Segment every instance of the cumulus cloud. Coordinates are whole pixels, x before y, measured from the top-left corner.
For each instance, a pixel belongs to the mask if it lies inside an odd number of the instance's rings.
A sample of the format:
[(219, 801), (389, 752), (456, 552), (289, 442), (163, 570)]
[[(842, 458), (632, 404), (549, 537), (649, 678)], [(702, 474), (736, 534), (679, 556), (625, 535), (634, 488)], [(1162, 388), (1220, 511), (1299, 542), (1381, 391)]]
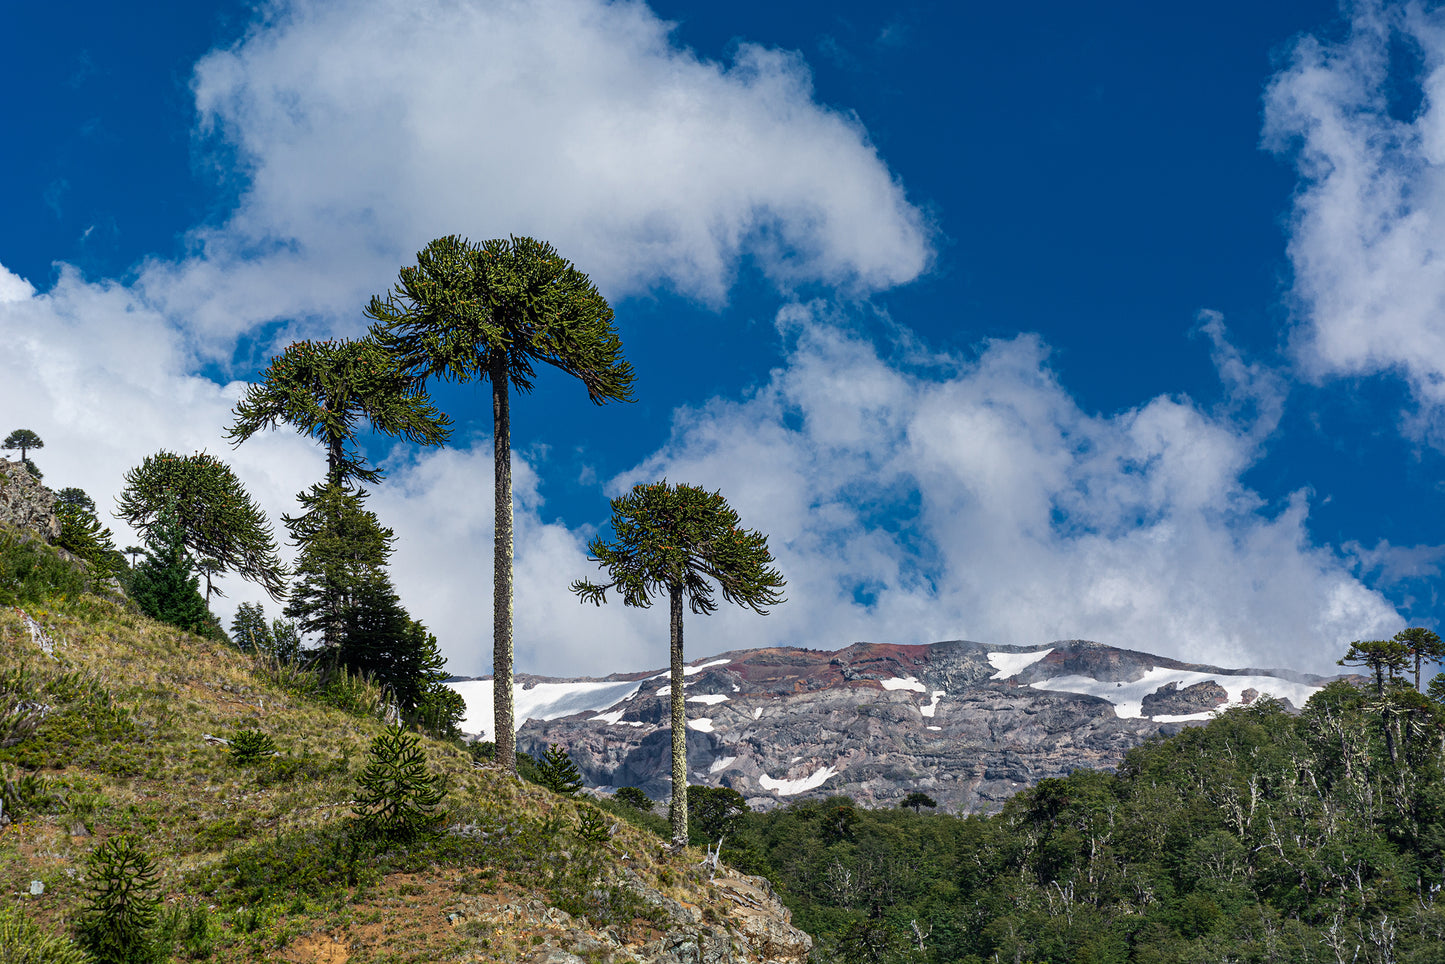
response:
[[(1292, 214), (1288, 251), (1294, 274), (1292, 293), (1297, 321), (1294, 346), (1305, 371), (1317, 378), (1394, 372), (1409, 380), (1425, 419), (1414, 428), (1429, 431), (1439, 440), (1445, 401), (1445, 12), (1367, 2), (1348, 6), (1352, 16), (1348, 35), (1333, 44), (1308, 35), (1295, 44), (1287, 65), (1271, 80), (1265, 99), (1264, 145), (1295, 162), (1301, 179)], [(1401, 110), (1415, 94), (1420, 97), (1418, 110)]]
[(829, 648), (857, 639), (923, 642), (956, 637), (1024, 644), (1079, 636), (1189, 659), (1230, 665), (1267, 664), (1328, 671), (1345, 641), (1401, 628), (1393, 606), (1353, 575), (1348, 559), (1310, 541), (1307, 497), (1296, 492), (1283, 507), (1269, 507), (1240, 481), (1277, 416), (1282, 388), (1270, 374), (1244, 362), (1226, 342), (1218, 318), (1204, 319), (1233, 403), (1209, 413), (1187, 399), (1160, 397), (1114, 416), (1084, 413), (1050, 371), (1047, 346), (1031, 334), (988, 343), (975, 359), (933, 357), (924, 370), (882, 356), (870, 341), (823, 319), (815, 305), (784, 310), (778, 323), (792, 343), (787, 360), (753, 396), (678, 412), (670, 443), (612, 487), (663, 477), (721, 488), (748, 525), (765, 531), (789, 583), (789, 601), (765, 618), (725, 610), (688, 628), (699, 654), (768, 640)]
[(743, 259), (751, 259), (782, 288), (815, 282), (865, 293), (912, 280), (931, 258), (930, 229), (853, 115), (817, 103), (807, 65), (795, 54), (743, 42), (727, 65), (706, 60), (675, 42), (669, 25), (642, 3), (590, 0), (454, 3), (441, 0), (355, 0), (343, 4), (293, 0), (275, 6), (238, 44), (202, 58), (192, 81), (202, 124), (229, 163), (231, 150), (246, 180), (236, 212), (222, 225), (193, 232), (194, 258), (148, 266), (140, 282), (152, 301), (220, 337), (277, 316), (357, 319), (364, 299), (394, 283), (396, 270), (431, 238), (455, 232), (481, 238), (525, 233), (547, 239), (589, 272), (611, 298), (666, 287), (713, 305), (722, 303)]
[(232, 453), (221, 435), (243, 386), (238, 383), (221, 384), (193, 373), (198, 363), (180, 330), (123, 284), (85, 281), (72, 267), (62, 266), (57, 283), (46, 293), (5, 283), (14, 276), (0, 266), (0, 307), (0, 339), (7, 347), (0, 355), (0, 409), (15, 426), (31, 428), (48, 444), (33, 456), (53, 487), (77, 486), (86, 490), (97, 502), (102, 517), (116, 532), (119, 547), (135, 541), (135, 534), (108, 516), (127, 470), (161, 448), (186, 453), (205, 449), (229, 462), (250, 491), (275, 519), (298, 491), (322, 472), (322, 460), (314, 447), (291, 435), (271, 435)]

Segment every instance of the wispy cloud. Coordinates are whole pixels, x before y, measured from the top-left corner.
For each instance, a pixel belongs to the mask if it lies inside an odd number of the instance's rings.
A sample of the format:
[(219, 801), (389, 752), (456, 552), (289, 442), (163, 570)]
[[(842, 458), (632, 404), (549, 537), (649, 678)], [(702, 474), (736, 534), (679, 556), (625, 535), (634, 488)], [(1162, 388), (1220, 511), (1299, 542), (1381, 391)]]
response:
[[(1348, 34), (1336, 43), (1305, 35), (1294, 45), (1286, 65), (1273, 79), (1266, 94), (1265, 146), (1294, 161), (1301, 178), (1290, 225), (1289, 254), (1293, 268), (1294, 349), (1304, 372), (1316, 378), (1394, 373), (1407, 379), (1420, 406), (1420, 417), (1408, 426), (1442, 444), (1445, 406), (1445, 13), (1421, 7), (1365, 2), (1346, 6), (1351, 18)], [(1418, 94), (1419, 110), (1399, 107)]]

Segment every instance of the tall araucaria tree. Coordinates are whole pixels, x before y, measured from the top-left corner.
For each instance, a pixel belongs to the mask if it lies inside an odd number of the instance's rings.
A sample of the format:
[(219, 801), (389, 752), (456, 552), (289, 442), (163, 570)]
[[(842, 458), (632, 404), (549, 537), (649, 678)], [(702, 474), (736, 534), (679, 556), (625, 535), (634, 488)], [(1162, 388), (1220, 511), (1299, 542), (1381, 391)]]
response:
[(354, 446), (359, 422), (364, 420), (376, 431), (430, 447), (447, 441), (449, 419), (433, 406), (423, 390), (397, 368), (392, 358), (372, 339), (294, 342), (272, 359), (260, 382), (249, 385), (245, 395), (233, 410), (234, 422), (226, 433), (236, 446), (260, 430), (289, 424), (299, 433), (322, 441), (327, 453), (327, 485), (338, 486), (354, 481), (377, 482), (382, 472), (367, 465)]
[(619, 591), (626, 606), (650, 607), (654, 594), (666, 593), (670, 604), (672, 768), (673, 785), (671, 807), (672, 845), (677, 850), (687, 845), (686, 736), (683, 649), (683, 604), (685, 599), (695, 615), (716, 611), (713, 579), (727, 601), (766, 615), (768, 607), (784, 601), (780, 591), (785, 583), (768, 550), (766, 535), (739, 527), (739, 518), (720, 493), (685, 484), (671, 486), (665, 481), (635, 486), (630, 492), (611, 501), (615, 541), (608, 543), (599, 535), (588, 544), (589, 558), (607, 570), (610, 582), (598, 585), (578, 579), (570, 588), (583, 600), (602, 605), (610, 588)]
[(1397, 684), (1398, 675), (1406, 669), (1410, 660), (1410, 653), (1405, 644), (1396, 639), (1386, 640), (1354, 641), (1345, 656), (1336, 662), (1342, 666), (1366, 666), (1373, 672), (1381, 716), (1381, 725), (1391, 763), (1397, 762), (1397, 753), (1391, 721), (1394, 708), (1393, 689)]
[(580, 379), (593, 404), (632, 400), (633, 369), (623, 358), (611, 308), (589, 279), (546, 243), (524, 237), (490, 240), (477, 245), (454, 235), (433, 241), (418, 253), (416, 266), (401, 268), (398, 283), (385, 297), (373, 297), (365, 313), (376, 321), (372, 335), (420, 385), (435, 376), (451, 382), (490, 381), (494, 427), (494, 688), (496, 760), (505, 769), (516, 773), (512, 684), (513, 630), (512, 597), (513, 535), (509, 391), (531, 392), (538, 361)]
[(21, 453), (21, 462), (28, 462), (28, 450), (44, 448), (44, 444), (40, 437), (33, 431), (28, 429), (18, 429), (11, 432), (0, 445), (4, 450), (12, 450), (19, 449)]
[(1422, 627), (1411, 627), (1396, 634), (1392, 640), (1403, 645), (1414, 664), (1414, 684), (1417, 691), (1421, 690), (1422, 667), (1425, 662), (1440, 663), (1445, 660), (1445, 644), (1437, 633)]
[(117, 499), (117, 516), (147, 536), (169, 506), (193, 565), (206, 557), (215, 561), (221, 570), (232, 571), (262, 586), (274, 599), (283, 596), (286, 571), (279, 558), (270, 523), (227, 464), (203, 452), (185, 456), (162, 450), (125, 473), (125, 488)]

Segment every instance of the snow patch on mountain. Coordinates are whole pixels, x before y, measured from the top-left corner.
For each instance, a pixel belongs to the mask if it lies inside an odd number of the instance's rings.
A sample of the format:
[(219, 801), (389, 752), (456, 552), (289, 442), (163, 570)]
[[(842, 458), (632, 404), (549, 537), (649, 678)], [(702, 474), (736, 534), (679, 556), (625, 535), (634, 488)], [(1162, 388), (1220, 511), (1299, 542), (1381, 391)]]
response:
[(1206, 720), (1227, 708), (1244, 705), (1243, 694), (1246, 689), (1254, 689), (1260, 694), (1288, 700), (1299, 709), (1320, 687), (1264, 675), (1237, 675), (1177, 670), (1154, 666), (1136, 681), (1104, 681), (1077, 675), (1063, 676), (1031, 683), (1032, 688), (1050, 691), (1075, 693), (1100, 697), (1110, 702), (1119, 718), (1146, 718), (1141, 707), (1144, 697), (1173, 681), (1181, 688), (1207, 681), (1214, 681), (1226, 690), (1229, 700), (1212, 713), (1181, 715), (1162, 715), (1151, 718), (1159, 722), (1180, 722)]
[[(536, 683), (527, 688), (514, 683), (514, 726), (518, 729), (529, 719), (550, 720), (585, 712), (603, 712), (637, 693), (641, 683), (633, 681)], [(466, 712), (460, 724), (462, 732), (482, 740), (495, 740), (494, 681), (490, 679), (453, 681), (446, 684), (463, 697), (466, 705)]]
[(1040, 661), (1053, 652), (1053, 647), (1036, 652), (1022, 653), (1000, 653), (990, 652), (986, 654), (989, 662), (997, 671), (990, 679), (1001, 680), (1010, 678), (1029, 666)]
[(815, 789), (837, 773), (836, 769), (832, 766), (827, 766), (807, 777), (795, 779), (774, 779), (766, 775), (759, 777), (759, 783), (763, 788), (771, 791), (781, 796), (787, 796)]
[(883, 688), (890, 691), (899, 690), (908, 690), (922, 693), (928, 691), (922, 682), (911, 676), (899, 678), (882, 679), (877, 680)]

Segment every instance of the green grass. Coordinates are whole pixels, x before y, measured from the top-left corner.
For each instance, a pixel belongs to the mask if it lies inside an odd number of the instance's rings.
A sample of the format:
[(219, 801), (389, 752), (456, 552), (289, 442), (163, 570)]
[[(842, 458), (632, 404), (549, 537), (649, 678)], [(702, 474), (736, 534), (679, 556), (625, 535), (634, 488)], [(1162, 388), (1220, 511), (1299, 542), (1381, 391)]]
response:
[[(677, 899), (697, 902), (695, 857), (669, 857), (659, 847), (668, 830), (663, 818), (607, 801), (563, 798), (493, 769), (479, 769), (463, 745), (423, 738), (427, 768), (447, 779), (440, 826), (460, 829), (388, 845), (360, 835), (352, 807), (371, 741), (385, 729), (382, 691), (367, 678), (339, 673), (324, 679), (291, 665), (280, 666), (143, 618), (122, 599), (86, 594), (86, 575), (49, 548), (0, 531), (0, 703), (0, 763), (4, 812), (16, 821), (0, 833), (0, 961), (25, 960), (6, 955), (5, 934), (27, 934), (46, 949), (34, 964), (68, 964), (70, 925), (85, 903), (85, 860), (100, 840), (132, 834), (157, 861), (166, 904), (156, 932), (174, 960), (250, 961), (312, 934), (352, 931), (358, 907), (373, 907), (397, 874), (447, 881), (446, 892), (458, 900), (528, 894), (622, 934), (663, 918), (616, 882), (622, 854), (636, 875)], [(521, 946), (495, 934), (472, 941), (459, 930), (447, 936), (448, 955), (464, 944), (479, 959), (507, 960)], [(599, 807), (605, 814), (607, 839), (582, 840), (583, 812)], [(243, 732), (261, 735), (252, 749), (236, 760), (231, 749), (208, 738), (234, 739)], [(54, 648), (48, 655), (32, 639), (26, 616), (34, 620)], [(441, 949), (417, 937), (416, 960), (435, 960)], [(385, 922), (432, 912), (384, 906)], [(47, 707), (38, 719), (21, 719), (32, 703)], [(43, 881), (44, 895), (30, 896), (32, 880)]]

